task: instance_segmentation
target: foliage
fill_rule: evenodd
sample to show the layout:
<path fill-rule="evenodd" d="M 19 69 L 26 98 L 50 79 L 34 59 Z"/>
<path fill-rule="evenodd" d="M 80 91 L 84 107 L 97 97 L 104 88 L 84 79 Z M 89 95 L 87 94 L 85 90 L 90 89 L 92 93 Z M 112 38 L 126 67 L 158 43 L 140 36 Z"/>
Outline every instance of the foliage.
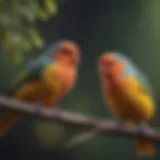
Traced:
<path fill-rule="evenodd" d="M 45 21 L 57 13 L 57 5 L 56 0 L 4 0 L 0 0 L 0 42 L 2 45 L 5 53 L 8 54 L 11 59 L 14 63 L 18 63 L 21 62 L 22 57 L 25 52 L 30 52 L 34 47 L 39 49 L 43 47 L 44 43 L 37 29 L 35 24 L 37 20 L 40 20 Z"/>

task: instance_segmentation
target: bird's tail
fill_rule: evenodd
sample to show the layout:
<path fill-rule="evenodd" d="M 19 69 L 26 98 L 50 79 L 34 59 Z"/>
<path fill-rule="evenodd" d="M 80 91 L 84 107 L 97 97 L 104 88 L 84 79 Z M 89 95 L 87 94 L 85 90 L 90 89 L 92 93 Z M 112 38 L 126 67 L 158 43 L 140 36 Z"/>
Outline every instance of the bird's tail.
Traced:
<path fill-rule="evenodd" d="M 153 141 L 152 141 L 148 139 L 140 138 L 136 138 L 134 139 L 135 147 L 136 155 L 140 157 L 152 157 L 156 156 L 156 149 L 154 144 Z M 149 129 L 150 129 L 151 123 L 151 121 L 149 121 L 145 124 L 144 125 Z"/>
<path fill-rule="evenodd" d="M 136 155 L 139 157 L 154 157 L 156 154 L 156 150 L 154 145 L 152 141 L 147 139 L 144 139 L 138 138 L 134 140 L 135 146 Z"/>
<path fill-rule="evenodd" d="M 4 115 L 0 120 L 0 136 L 2 136 L 6 134 L 6 133 L 9 129 L 15 122 L 16 121 L 21 117 L 21 114 L 13 112 L 9 112 L 9 113 L 6 114 L 8 115 Z"/>

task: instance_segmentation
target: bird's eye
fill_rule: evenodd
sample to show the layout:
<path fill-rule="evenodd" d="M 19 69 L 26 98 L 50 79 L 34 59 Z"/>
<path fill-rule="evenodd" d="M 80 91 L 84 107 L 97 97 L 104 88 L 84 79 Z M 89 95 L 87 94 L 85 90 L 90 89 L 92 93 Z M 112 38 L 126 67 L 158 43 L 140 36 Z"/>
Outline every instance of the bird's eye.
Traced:
<path fill-rule="evenodd" d="M 112 66 L 117 63 L 114 61 L 109 61 L 107 64 L 107 65 Z"/>
<path fill-rule="evenodd" d="M 107 67 L 111 67 L 115 65 L 117 63 L 114 61 L 103 61 L 102 64 Z"/>
<path fill-rule="evenodd" d="M 69 49 L 65 48 L 61 48 L 60 51 L 61 53 L 65 55 L 69 55 L 71 52 Z"/>

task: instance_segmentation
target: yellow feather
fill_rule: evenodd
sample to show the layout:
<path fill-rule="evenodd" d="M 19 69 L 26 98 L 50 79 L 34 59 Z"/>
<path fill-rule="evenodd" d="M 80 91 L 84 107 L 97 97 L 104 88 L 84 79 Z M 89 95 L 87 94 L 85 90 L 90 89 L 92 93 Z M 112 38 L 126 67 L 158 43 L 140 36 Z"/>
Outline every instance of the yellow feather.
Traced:
<path fill-rule="evenodd" d="M 113 91 L 112 95 L 107 97 L 107 102 L 112 113 L 115 117 L 121 120 L 135 124 L 139 124 L 142 122 L 149 122 L 153 117 L 155 113 L 155 106 L 153 98 L 152 98 L 148 92 L 144 90 L 138 81 L 133 77 L 127 77 L 124 81 L 125 86 L 120 93 Z M 143 139 L 139 138 L 134 140 L 135 143 L 135 147 L 137 156 L 155 156 L 156 153 L 155 148 L 153 142 L 147 139 Z"/>
<path fill-rule="evenodd" d="M 65 89 L 62 83 L 58 77 L 57 74 L 57 67 L 55 64 L 51 64 L 44 68 L 42 75 L 43 78 L 41 79 L 42 80 L 29 82 L 16 92 L 14 96 L 13 97 L 18 100 L 21 100 L 29 102 L 36 101 L 40 101 L 43 106 L 48 107 L 55 106 L 57 104 L 64 94 L 65 93 Z M 4 135 L 13 123 L 21 117 L 21 114 L 13 112 L 10 112 L 2 118 L 0 122 L 0 135 Z"/>
<path fill-rule="evenodd" d="M 125 79 L 125 86 L 124 90 L 120 93 L 116 92 L 113 92 L 112 96 L 107 98 L 107 103 L 109 103 L 109 107 L 111 107 L 111 112 L 117 116 L 117 118 L 127 119 L 130 121 L 135 122 L 140 121 L 144 119 L 151 120 L 155 113 L 155 108 L 154 101 L 150 95 L 146 92 L 145 91 L 134 77 L 129 77 Z"/>

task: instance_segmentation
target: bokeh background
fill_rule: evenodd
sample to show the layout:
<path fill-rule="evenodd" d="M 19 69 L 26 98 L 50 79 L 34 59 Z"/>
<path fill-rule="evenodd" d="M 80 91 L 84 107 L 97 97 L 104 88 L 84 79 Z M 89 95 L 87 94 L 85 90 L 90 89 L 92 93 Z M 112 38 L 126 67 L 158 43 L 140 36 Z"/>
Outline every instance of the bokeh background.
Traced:
<path fill-rule="evenodd" d="M 105 107 L 101 95 L 98 78 L 96 70 L 97 57 L 104 51 L 109 50 L 118 50 L 133 59 L 139 68 L 146 73 L 150 80 L 150 82 L 154 89 L 157 102 L 157 108 L 160 103 L 160 86 L 159 82 L 160 78 L 159 68 L 160 50 L 160 23 L 159 19 L 160 11 L 160 0 L 83 0 L 63 0 L 58 2 L 58 13 L 54 16 L 46 21 L 36 21 L 36 25 L 40 32 L 45 43 L 45 47 L 37 51 L 38 50 L 33 50 L 29 53 L 25 52 L 25 54 L 19 58 L 22 62 L 17 65 L 14 64 L 9 55 L 4 52 L 0 52 L 0 83 L 1 93 L 7 93 L 11 80 L 18 75 L 19 71 L 24 67 L 24 64 L 42 54 L 49 45 L 60 39 L 69 39 L 75 41 L 81 46 L 82 52 L 82 61 L 79 73 L 78 83 L 71 93 L 64 98 L 62 105 L 65 109 L 75 112 L 107 119 L 112 117 L 110 113 Z M 60 125 L 42 121 L 32 117 L 25 117 L 13 127 L 6 136 L 0 138 L 0 155 L 2 159 L 23 160 L 40 160 L 49 159 L 59 160 L 64 159 L 75 160 L 90 159 L 95 160 L 99 159 L 103 160 L 110 159 L 116 160 L 121 159 L 125 160 L 129 159 L 134 160 L 136 159 L 131 142 L 129 138 L 106 136 L 105 137 L 99 136 L 91 140 L 85 142 L 73 149 L 66 150 L 63 147 L 68 138 L 78 131 Z M 157 116 L 154 120 L 154 125 L 158 126 L 160 125 L 159 121 L 160 117 Z M 157 157 L 153 159 L 159 159 Z"/>

